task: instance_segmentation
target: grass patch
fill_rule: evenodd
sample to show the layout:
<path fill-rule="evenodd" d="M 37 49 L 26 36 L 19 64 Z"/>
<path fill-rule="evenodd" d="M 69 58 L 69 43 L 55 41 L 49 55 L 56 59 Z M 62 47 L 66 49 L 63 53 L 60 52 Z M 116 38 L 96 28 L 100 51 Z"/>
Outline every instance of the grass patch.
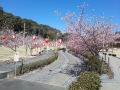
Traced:
<path fill-rule="evenodd" d="M 3 47 L 0 47 L 0 62 L 7 61 L 7 60 L 12 61 L 13 61 L 13 60 L 15 53 L 14 51 L 9 48 L 5 47 L 1 46 Z M 30 56 L 30 49 L 28 49 L 27 57 L 26 54 L 26 50 L 24 46 L 20 46 L 22 47 L 17 48 L 17 52 L 19 52 L 19 54 L 20 58 L 24 59 L 28 58 L 32 58 L 36 56 Z M 38 54 L 39 51 L 40 53 L 40 50 L 44 50 L 44 47 L 40 48 L 42 49 L 38 48 L 38 52 L 37 53 L 37 49 L 33 49 L 33 55 Z"/>
<path fill-rule="evenodd" d="M 105 49 L 104 51 L 101 50 L 101 52 L 103 52 L 107 54 L 110 55 L 116 55 L 116 57 L 120 58 L 120 49 L 109 49 L 106 53 Z"/>

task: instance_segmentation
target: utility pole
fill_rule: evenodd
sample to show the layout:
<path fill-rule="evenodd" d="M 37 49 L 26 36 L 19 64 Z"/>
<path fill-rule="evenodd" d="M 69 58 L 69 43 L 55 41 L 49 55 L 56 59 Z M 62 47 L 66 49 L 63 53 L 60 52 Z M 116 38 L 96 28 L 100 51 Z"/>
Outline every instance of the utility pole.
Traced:
<path fill-rule="evenodd" d="M 25 34 L 25 24 L 24 22 L 24 27 L 23 38 L 23 47 L 25 43 L 24 44 Z"/>

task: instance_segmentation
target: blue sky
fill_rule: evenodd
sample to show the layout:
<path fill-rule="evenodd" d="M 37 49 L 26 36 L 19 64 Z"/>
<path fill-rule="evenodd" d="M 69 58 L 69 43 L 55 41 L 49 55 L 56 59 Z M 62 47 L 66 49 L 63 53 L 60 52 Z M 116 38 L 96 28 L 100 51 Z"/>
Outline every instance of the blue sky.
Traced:
<path fill-rule="evenodd" d="M 56 15 L 54 13 L 55 10 L 59 10 L 63 16 L 68 11 L 73 11 L 77 12 L 76 10 L 76 6 L 80 5 L 84 2 L 85 2 L 89 5 L 88 6 L 86 9 L 86 14 L 91 14 L 91 12 L 94 8 L 96 16 L 104 15 L 105 18 L 109 18 L 109 16 L 113 16 L 114 17 L 112 21 L 114 25 L 115 24 L 119 24 L 120 26 L 120 0 L 0 0 L 0 6 L 2 6 L 5 11 L 8 12 L 12 13 L 17 16 L 19 16 L 23 18 L 31 19 L 39 23 L 40 24 L 44 24 L 49 25 L 55 28 L 60 29 L 63 33 L 64 27 L 65 25 L 63 21 L 61 21 L 60 17 L 59 17 Z"/>

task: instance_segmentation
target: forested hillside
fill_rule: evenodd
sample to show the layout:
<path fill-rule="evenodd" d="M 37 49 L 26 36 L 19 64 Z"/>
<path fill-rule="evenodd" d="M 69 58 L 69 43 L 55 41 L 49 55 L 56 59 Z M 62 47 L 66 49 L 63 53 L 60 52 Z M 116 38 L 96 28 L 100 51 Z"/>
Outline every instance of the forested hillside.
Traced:
<path fill-rule="evenodd" d="M 58 33 L 59 33 L 59 37 L 63 36 L 62 35 L 62 33 L 58 30 L 47 25 L 39 24 L 36 22 L 32 20 L 28 19 L 22 19 L 22 18 L 18 16 L 14 16 L 13 14 L 5 12 L 1 6 L 0 9 L 0 31 L 3 30 L 2 28 L 6 26 L 7 27 L 14 30 L 16 32 L 23 32 L 24 28 L 24 24 L 25 22 L 25 27 L 26 35 L 35 35 L 39 36 L 39 35 L 44 38 L 49 37 L 51 39 L 55 39 L 57 34 Z"/>

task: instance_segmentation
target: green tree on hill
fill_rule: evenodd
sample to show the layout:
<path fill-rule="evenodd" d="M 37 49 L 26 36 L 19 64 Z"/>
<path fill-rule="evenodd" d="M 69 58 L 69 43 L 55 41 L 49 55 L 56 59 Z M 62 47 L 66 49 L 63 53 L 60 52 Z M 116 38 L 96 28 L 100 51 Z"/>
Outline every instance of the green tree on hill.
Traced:
<path fill-rule="evenodd" d="M 5 12 L 2 8 L 1 6 L 0 9 L 0 28 L 4 27 L 5 24 L 7 27 L 7 28 L 15 30 L 13 31 L 19 33 L 19 32 L 23 32 L 24 28 L 24 22 L 25 24 L 25 28 L 27 35 L 35 35 L 40 36 L 44 38 L 48 37 L 53 40 L 54 39 L 56 39 L 56 33 L 60 33 L 62 35 L 60 31 L 47 25 L 39 24 L 36 22 L 32 20 L 28 19 L 22 19 L 22 18 L 18 16 L 14 16 L 13 14 Z M 0 30 L 4 30 L 2 29 L 0 29 Z"/>

